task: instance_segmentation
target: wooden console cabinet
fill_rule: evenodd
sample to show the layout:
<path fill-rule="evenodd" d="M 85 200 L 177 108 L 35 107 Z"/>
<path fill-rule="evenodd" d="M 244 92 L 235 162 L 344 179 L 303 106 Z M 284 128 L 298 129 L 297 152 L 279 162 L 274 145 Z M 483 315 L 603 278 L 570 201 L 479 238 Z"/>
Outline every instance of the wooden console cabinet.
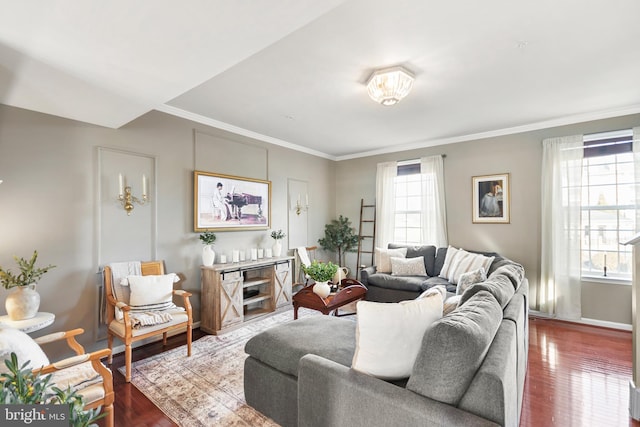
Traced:
<path fill-rule="evenodd" d="M 237 263 L 215 264 L 211 267 L 201 266 L 201 310 L 200 329 L 208 333 L 217 334 L 238 327 L 244 322 L 272 313 L 278 309 L 292 304 L 292 278 L 293 270 L 292 265 L 294 257 L 285 256 Z"/>

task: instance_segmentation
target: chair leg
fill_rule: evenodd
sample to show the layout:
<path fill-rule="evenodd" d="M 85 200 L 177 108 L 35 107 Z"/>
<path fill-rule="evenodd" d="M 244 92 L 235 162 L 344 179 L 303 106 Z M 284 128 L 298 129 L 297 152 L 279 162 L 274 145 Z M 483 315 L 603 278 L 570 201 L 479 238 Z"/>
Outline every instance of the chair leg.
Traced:
<path fill-rule="evenodd" d="M 108 347 L 111 351 L 111 352 L 108 357 L 108 364 L 110 365 L 112 364 L 113 352 L 113 335 L 109 333 L 108 336 Z"/>
<path fill-rule="evenodd" d="M 103 410 L 106 415 L 105 418 L 105 424 L 104 422 L 105 427 L 114 427 L 114 409 L 113 404 L 110 404 L 110 405 L 103 407 Z"/>
<path fill-rule="evenodd" d="M 187 352 L 188 357 L 191 356 L 192 340 L 192 329 L 191 325 L 188 325 L 187 328 Z"/>
<path fill-rule="evenodd" d="M 131 379 L 131 368 L 132 350 L 130 342 L 129 344 L 125 344 L 125 366 L 126 370 L 125 381 L 130 383 Z"/>

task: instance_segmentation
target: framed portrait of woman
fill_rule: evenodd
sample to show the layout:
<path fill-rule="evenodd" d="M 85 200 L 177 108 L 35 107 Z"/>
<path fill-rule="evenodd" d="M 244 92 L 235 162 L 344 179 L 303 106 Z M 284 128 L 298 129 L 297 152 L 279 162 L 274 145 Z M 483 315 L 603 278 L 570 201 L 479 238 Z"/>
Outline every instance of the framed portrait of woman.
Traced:
<path fill-rule="evenodd" d="M 477 176 L 472 177 L 472 223 L 487 223 L 506 224 L 510 223 L 510 184 L 509 182 L 510 174 L 506 173 L 502 174 Z"/>

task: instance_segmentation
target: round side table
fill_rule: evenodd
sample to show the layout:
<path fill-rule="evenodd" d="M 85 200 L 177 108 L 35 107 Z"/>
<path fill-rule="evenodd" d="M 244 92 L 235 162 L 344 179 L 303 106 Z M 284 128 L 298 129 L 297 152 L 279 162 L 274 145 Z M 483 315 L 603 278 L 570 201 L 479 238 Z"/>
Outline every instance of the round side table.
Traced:
<path fill-rule="evenodd" d="M 55 315 L 47 312 L 38 312 L 36 316 L 30 319 L 14 321 L 8 315 L 0 316 L 0 323 L 27 333 L 35 332 L 52 324 L 55 319 Z"/>

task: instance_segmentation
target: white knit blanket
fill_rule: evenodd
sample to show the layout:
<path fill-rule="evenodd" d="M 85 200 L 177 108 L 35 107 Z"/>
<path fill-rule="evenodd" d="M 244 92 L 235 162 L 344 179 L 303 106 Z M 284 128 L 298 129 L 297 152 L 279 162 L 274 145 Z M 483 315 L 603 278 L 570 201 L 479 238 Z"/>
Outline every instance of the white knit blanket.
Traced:
<path fill-rule="evenodd" d="M 170 322 L 173 318 L 171 314 L 167 312 L 154 311 L 147 311 L 149 312 L 132 313 L 131 312 L 129 316 L 131 320 L 132 328 L 137 329 L 147 326 L 152 326 L 158 324 Z"/>

